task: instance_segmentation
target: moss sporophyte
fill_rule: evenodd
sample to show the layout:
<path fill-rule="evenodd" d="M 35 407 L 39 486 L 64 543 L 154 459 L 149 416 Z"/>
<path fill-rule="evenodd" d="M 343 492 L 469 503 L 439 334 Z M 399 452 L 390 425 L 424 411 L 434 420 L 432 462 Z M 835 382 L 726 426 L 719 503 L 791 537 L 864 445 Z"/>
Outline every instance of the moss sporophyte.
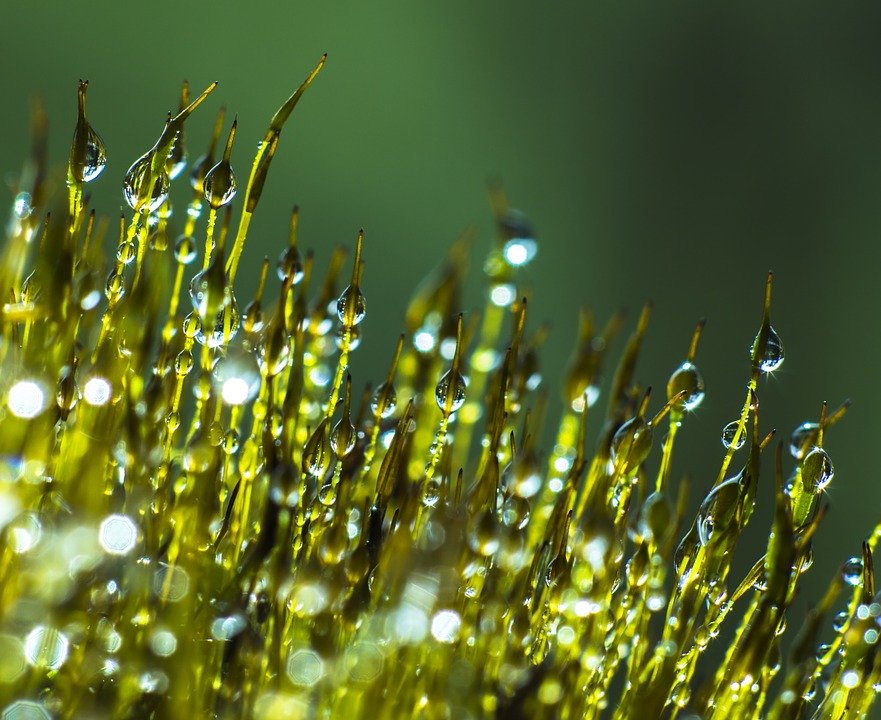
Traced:
<path fill-rule="evenodd" d="M 880 526 L 838 572 L 799 627 L 787 628 L 787 611 L 809 566 L 834 467 L 825 448 L 828 433 L 847 411 L 818 405 L 818 416 L 781 442 L 759 424 L 763 379 L 783 362 L 783 343 L 771 324 L 771 276 L 767 281 L 759 330 L 744 359 L 747 393 L 722 433 L 721 464 L 713 482 L 692 490 L 670 477 L 674 446 L 706 393 L 697 360 L 702 323 L 667 382 L 664 402 L 634 382 L 636 361 L 650 321 L 647 307 L 626 344 L 602 410 L 600 371 L 622 318 L 600 330 L 583 314 L 564 388 L 563 417 L 550 420 L 538 359 L 545 329 L 529 331 L 521 275 L 538 249 L 532 227 L 496 187 L 489 193 L 498 232 L 483 269 L 489 285 L 481 312 L 459 313 L 467 240 L 458 242 L 406 308 L 403 333 L 374 392 L 355 386 L 348 372 L 365 324 L 363 257 L 371 243 L 359 232 L 347 287 L 338 291 L 346 254 L 335 250 L 323 281 L 313 277 L 313 254 L 300 249 L 296 208 L 274 274 L 265 258 L 254 298 L 241 308 L 233 288 L 245 245 L 286 120 L 324 65 L 324 57 L 271 120 L 244 184 L 229 163 L 237 128 L 218 113 L 208 150 L 185 171 L 184 124 L 196 121 L 215 85 L 192 99 L 186 84 L 155 145 L 132 163 L 120 186 L 131 211 L 120 219 L 116 252 L 104 255 L 109 224 L 89 208 L 88 184 L 105 180 L 106 148 L 87 116 L 87 83 L 81 83 L 64 200 L 50 201 L 43 118 L 35 113 L 33 149 L 18 180 L 0 263 L 2 306 L 0 448 L 0 715 L 4 720 L 155 718 L 725 718 L 857 718 L 867 713 L 881 678 L 881 599 L 876 595 L 873 562 Z M 759 481 L 775 489 L 768 549 L 743 577 L 732 569 L 733 553 L 753 514 Z M 183 212 L 172 212 L 172 194 L 188 178 L 192 191 Z M 605 418 L 592 455 L 588 449 L 587 416 Z M 556 422 L 556 442 L 541 448 L 542 427 Z M 690 492 L 704 497 L 695 516 L 687 510 Z"/>

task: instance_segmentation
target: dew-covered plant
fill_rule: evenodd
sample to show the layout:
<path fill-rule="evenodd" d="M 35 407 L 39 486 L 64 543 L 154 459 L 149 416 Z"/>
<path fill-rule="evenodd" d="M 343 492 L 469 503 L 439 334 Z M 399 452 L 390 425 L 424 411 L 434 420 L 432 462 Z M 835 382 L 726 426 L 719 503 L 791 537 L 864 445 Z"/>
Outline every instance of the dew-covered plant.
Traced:
<path fill-rule="evenodd" d="M 51 201 L 42 117 L 35 116 L 33 150 L 18 181 L 0 264 L 0 363 L 0 716 L 5 720 L 161 718 L 749 718 L 857 718 L 867 713 L 881 676 L 881 600 L 876 595 L 872 558 L 881 526 L 841 568 L 800 626 L 783 633 L 802 574 L 811 566 L 813 537 L 824 514 L 823 490 L 834 477 L 825 439 L 847 405 L 799 425 L 785 444 L 759 425 L 761 380 L 783 362 L 783 344 L 770 323 L 771 277 L 766 284 L 760 328 L 743 362 L 748 391 L 722 433 L 722 462 L 714 481 L 692 490 L 704 499 L 694 517 L 688 512 L 689 488 L 670 477 L 675 441 L 706 392 L 696 361 L 702 323 L 668 381 L 663 402 L 635 382 L 636 363 L 650 315 L 642 312 L 607 391 L 599 381 L 604 355 L 623 321 L 615 316 L 602 331 L 584 314 L 563 388 L 563 417 L 551 421 L 538 361 L 545 329 L 529 330 L 521 276 L 538 248 L 531 225 L 495 187 L 490 194 L 498 233 L 484 266 L 488 290 L 481 312 L 460 313 L 467 240 L 461 240 L 412 298 L 386 375 L 372 389 L 355 386 L 348 371 L 366 323 L 361 254 L 371 250 L 359 232 L 347 286 L 339 292 L 346 254 L 334 250 L 324 279 L 313 278 L 313 253 L 300 251 L 297 209 L 277 263 L 263 262 L 255 296 L 242 306 L 233 289 L 249 230 L 288 116 L 324 65 L 324 58 L 270 121 L 241 192 L 230 162 L 236 122 L 219 152 L 225 116 L 219 112 L 208 150 L 185 170 L 184 125 L 215 89 L 212 85 L 191 101 L 185 84 L 178 114 L 167 119 L 156 144 L 131 165 L 120 186 L 131 211 L 120 218 L 114 252 L 105 256 L 105 236 L 117 233 L 91 209 L 86 189 L 105 169 L 105 146 L 86 118 L 86 82 L 78 86 L 78 114 L 62 201 Z M 766 552 L 742 578 L 731 569 L 735 549 L 753 514 L 759 481 L 774 487 L 774 514 Z M 171 190 L 189 178 L 189 203 L 173 214 Z M 601 434 L 588 450 L 587 417 L 603 417 Z M 557 441 L 542 448 L 543 427 L 553 422 Z"/>

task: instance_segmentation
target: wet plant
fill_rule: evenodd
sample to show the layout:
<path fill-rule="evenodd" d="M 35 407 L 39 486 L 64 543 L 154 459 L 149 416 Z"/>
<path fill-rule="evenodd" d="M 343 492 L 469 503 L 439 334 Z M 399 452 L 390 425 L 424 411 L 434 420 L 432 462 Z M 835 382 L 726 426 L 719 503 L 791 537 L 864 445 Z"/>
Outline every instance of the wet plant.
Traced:
<path fill-rule="evenodd" d="M 16 186 L 0 264 L 0 364 L 0 716 L 5 720 L 64 718 L 656 718 L 857 718 L 868 712 L 881 678 L 881 599 L 876 594 L 873 559 L 881 524 L 842 566 L 799 627 L 787 628 L 787 612 L 812 561 L 814 536 L 824 515 L 824 490 L 835 477 L 826 437 L 848 409 L 818 404 L 818 414 L 781 441 L 759 423 L 763 378 L 784 362 L 783 342 L 771 323 L 772 276 L 767 278 L 757 334 L 744 356 L 745 396 L 721 434 L 721 464 L 713 480 L 693 489 L 671 477 L 675 444 L 707 392 L 697 363 L 702 322 L 660 392 L 638 385 L 635 369 L 651 313 L 645 308 L 624 348 L 607 392 L 600 374 L 622 319 L 614 316 L 603 330 L 583 313 L 563 389 L 563 416 L 552 421 L 539 359 L 545 328 L 529 329 L 522 275 L 539 248 L 531 223 L 494 187 L 489 194 L 497 232 L 484 265 L 485 307 L 467 314 L 459 306 L 469 239 L 460 240 L 412 298 L 385 377 L 369 389 L 356 385 L 349 372 L 369 320 L 363 266 L 372 244 L 359 232 L 349 269 L 342 249 L 332 252 L 326 277 L 314 278 L 313 252 L 302 250 L 295 208 L 277 261 L 263 259 L 256 295 L 237 299 L 235 278 L 286 120 L 324 65 L 324 58 L 272 118 L 244 182 L 230 163 L 238 126 L 219 111 L 206 154 L 188 163 L 183 129 L 200 114 L 215 85 L 192 98 L 186 85 L 153 146 L 132 162 L 119 187 L 131 211 L 114 225 L 91 210 L 87 187 L 105 178 L 107 151 L 86 114 L 87 84 L 81 81 L 65 191 L 55 203 L 47 172 L 45 122 L 36 112 L 32 150 Z M 753 515 L 760 481 L 774 488 L 774 512 L 766 551 L 742 578 L 731 567 L 736 548 Z M 173 188 L 189 184 L 189 202 L 173 208 Z M 587 439 L 587 417 L 603 417 L 599 438 Z M 553 422 L 557 440 L 545 448 L 539 439 Z M 703 498 L 694 517 L 687 511 L 690 494 Z"/>

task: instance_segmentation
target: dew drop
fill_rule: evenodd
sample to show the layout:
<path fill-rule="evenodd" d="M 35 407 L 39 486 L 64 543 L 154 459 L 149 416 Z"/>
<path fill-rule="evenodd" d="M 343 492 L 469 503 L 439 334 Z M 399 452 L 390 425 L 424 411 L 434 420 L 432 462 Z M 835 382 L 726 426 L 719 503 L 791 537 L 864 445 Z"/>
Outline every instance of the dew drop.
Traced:
<path fill-rule="evenodd" d="M 297 285 L 302 281 L 304 274 L 304 269 L 302 259 L 299 250 L 294 246 L 289 246 L 280 254 L 277 265 L 277 275 L 282 282 L 288 281 L 293 285 Z"/>
<path fill-rule="evenodd" d="M 803 460 L 810 450 L 816 445 L 819 434 L 819 424 L 811 422 L 805 422 L 794 429 L 790 437 L 789 449 L 791 456 L 798 460 Z"/>
<path fill-rule="evenodd" d="M 462 375 L 457 371 L 451 369 L 442 376 L 436 387 L 435 396 L 438 405 L 442 412 L 449 414 L 457 411 L 464 404 L 466 395 L 466 384 Z"/>
<path fill-rule="evenodd" d="M 235 298 L 231 293 L 227 292 L 228 297 L 223 307 L 216 316 L 213 329 L 209 334 L 200 331 L 195 337 L 198 342 L 211 348 L 223 347 L 235 338 L 240 326 L 240 316 Z"/>
<path fill-rule="evenodd" d="M 386 381 L 378 387 L 371 397 L 370 406 L 372 412 L 382 418 L 389 418 L 394 412 L 397 405 L 397 397 L 394 385 Z"/>
<path fill-rule="evenodd" d="M 359 287 L 350 285 L 343 292 L 338 299 L 336 307 L 338 317 L 341 323 L 345 326 L 355 326 L 362 322 L 366 313 L 366 301 Z"/>
<path fill-rule="evenodd" d="M 759 369 L 764 373 L 768 373 L 776 371 L 782 364 L 784 360 L 784 348 L 781 340 L 774 328 L 769 326 L 767 339 L 763 354 L 759 359 Z M 759 339 L 758 334 L 749 350 L 750 357 L 752 357 L 753 351 Z"/>
<path fill-rule="evenodd" d="M 31 194 L 25 191 L 21 191 L 15 197 L 13 203 L 13 214 L 20 220 L 25 219 L 31 215 L 33 211 L 32 200 Z"/>
<path fill-rule="evenodd" d="M 841 573 L 842 580 L 848 585 L 854 587 L 861 585 L 863 573 L 863 562 L 861 558 L 857 557 L 852 557 L 842 566 Z"/>
<path fill-rule="evenodd" d="M 676 404 L 680 410 L 691 411 L 698 407 L 704 399 L 705 393 L 705 385 L 702 375 L 694 364 L 689 361 L 684 361 L 672 374 L 667 385 L 667 394 L 668 400 L 685 391 L 683 398 Z"/>
<path fill-rule="evenodd" d="M 696 522 L 698 537 L 702 545 L 707 546 L 717 533 L 726 531 L 734 520 L 736 515 L 741 493 L 741 477 L 737 476 L 723 482 L 709 492 L 699 508 Z"/>
<path fill-rule="evenodd" d="M 735 445 L 734 441 L 737 431 L 739 421 L 736 420 L 728 423 L 722 430 L 721 437 L 722 445 L 727 449 L 733 448 L 735 451 L 741 449 L 744 445 L 746 441 L 746 429 L 741 433 Z"/>
<path fill-rule="evenodd" d="M 319 478 L 326 474 L 330 466 L 331 458 L 328 436 L 328 422 L 325 418 L 316 429 L 305 445 L 302 459 L 304 471 L 314 478 Z"/>
<path fill-rule="evenodd" d="M 834 469 L 830 458 L 824 449 L 816 447 L 806 454 L 802 463 L 801 473 L 803 485 L 808 492 L 815 494 L 823 491 L 830 483 L 834 475 Z"/>
<path fill-rule="evenodd" d="M 177 238 L 175 245 L 175 259 L 180 263 L 184 265 L 189 265 L 197 258 L 197 247 L 195 239 L 192 236 L 182 235 Z"/>
<path fill-rule="evenodd" d="M 219 162 L 209 170 L 204 179 L 204 195 L 205 199 L 213 209 L 218 209 L 229 203 L 235 196 L 237 189 L 237 183 L 235 175 L 229 162 L 224 159 Z"/>
<path fill-rule="evenodd" d="M 221 262 L 215 256 L 210 262 L 207 268 L 194 276 L 189 284 L 189 292 L 193 308 L 203 320 L 207 318 L 216 318 L 232 295 L 226 289 L 226 276 Z"/>
<path fill-rule="evenodd" d="M 163 170 L 154 178 L 151 169 L 153 155 L 151 151 L 134 162 L 126 173 L 123 183 L 123 193 L 126 201 L 133 210 L 143 213 L 150 213 L 158 210 L 167 199 L 170 187 L 169 175 Z"/>

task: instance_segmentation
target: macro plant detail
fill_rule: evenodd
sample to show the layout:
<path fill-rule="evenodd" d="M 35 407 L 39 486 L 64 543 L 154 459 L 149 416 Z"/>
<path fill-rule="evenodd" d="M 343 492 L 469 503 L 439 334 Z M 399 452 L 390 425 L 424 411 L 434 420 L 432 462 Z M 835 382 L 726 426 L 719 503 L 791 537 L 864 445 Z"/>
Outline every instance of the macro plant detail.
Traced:
<path fill-rule="evenodd" d="M 3 290 L 0 407 L 0 719 L 73 718 L 621 718 L 858 718 L 868 713 L 881 679 L 881 599 L 876 594 L 873 559 L 881 524 L 842 566 L 799 629 L 786 624 L 825 512 L 823 493 L 835 475 L 825 439 L 847 410 L 818 404 L 818 414 L 782 441 L 759 423 L 762 380 L 784 362 L 783 342 L 771 323 L 772 275 L 766 281 L 759 330 L 743 359 L 747 392 L 721 433 L 721 464 L 713 480 L 693 486 L 670 477 L 676 441 L 707 392 L 696 359 L 704 323 L 698 324 L 660 399 L 636 380 L 637 359 L 649 325 L 650 307 L 641 312 L 604 399 L 600 372 L 624 320 L 616 315 L 600 330 L 587 312 L 581 315 L 572 361 L 562 382 L 564 413 L 552 421 L 539 361 L 546 329 L 529 330 L 522 274 L 539 249 L 531 223 L 493 186 L 489 197 L 498 233 L 483 267 L 488 289 L 479 314 L 460 310 L 470 237 L 457 240 L 436 272 L 418 287 L 404 315 L 404 332 L 389 353 L 389 372 L 372 388 L 356 387 L 349 370 L 368 322 L 364 266 L 372 246 L 359 231 L 350 269 L 343 250 L 333 250 L 325 277 L 314 278 L 312 251 L 302 251 L 295 207 L 277 263 L 264 259 L 255 296 L 240 304 L 234 283 L 283 127 L 325 63 L 324 57 L 272 118 L 243 183 L 230 162 L 239 127 L 219 110 L 206 154 L 188 163 L 184 131 L 217 85 L 192 98 L 186 83 L 154 146 L 132 162 L 120 185 L 129 209 L 115 230 L 90 207 L 88 184 L 106 180 L 107 149 L 86 115 L 87 83 L 80 84 L 64 197 L 52 199 L 43 117 L 34 113 L 32 150 L 16 186 L 0 267 Z M 742 578 L 731 569 L 735 550 L 753 515 L 759 481 L 774 488 L 774 513 L 766 552 Z M 587 417 L 605 419 L 593 450 L 588 449 Z M 190 199 L 179 212 L 171 191 L 189 180 Z M 556 440 L 542 448 L 543 429 L 553 422 Z M 688 512 L 690 492 L 704 497 L 695 515 Z M 106 236 L 115 237 L 115 251 L 105 254 Z"/>

